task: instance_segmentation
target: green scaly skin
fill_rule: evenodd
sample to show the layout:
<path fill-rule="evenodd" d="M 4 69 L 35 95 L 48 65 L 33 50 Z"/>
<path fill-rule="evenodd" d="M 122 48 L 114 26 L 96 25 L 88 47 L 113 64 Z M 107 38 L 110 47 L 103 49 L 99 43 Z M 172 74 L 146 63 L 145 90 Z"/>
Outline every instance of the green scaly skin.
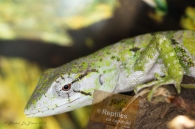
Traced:
<path fill-rule="evenodd" d="M 152 86 L 152 90 L 148 93 L 148 100 L 151 100 L 153 94 L 158 87 L 162 85 L 174 84 L 179 94 L 180 92 L 180 84 L 184 75 L 195 77 L 195 31 L 169 31 L 167 32 L 160 32 L 152 34 L 147 34 L 123 40 L 113 45 L 104 48 L 88 56 L 77 59 L 60 67 L 54 69 L 50 69 L 43 73 L 34 92 L 25 108 L 25 114 L 29 117 L 40 117 L 58 114 L 66 112 L 88 105 L 92 104 L 94 89 L 115 93 L 134 90 L 136 93 L 143 88 Z M 193 87 L 192 83 L 189 87 Z"/>

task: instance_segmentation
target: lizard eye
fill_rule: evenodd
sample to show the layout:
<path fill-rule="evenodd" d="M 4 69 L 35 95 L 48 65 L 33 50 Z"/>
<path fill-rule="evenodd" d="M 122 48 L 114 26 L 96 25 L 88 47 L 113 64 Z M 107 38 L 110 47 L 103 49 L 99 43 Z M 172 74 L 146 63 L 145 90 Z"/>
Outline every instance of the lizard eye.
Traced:
<path fill-rule="evenodd" d="M 68 85 L 64 85 L 62 88 L 63 91 L 67 91 L 70 90 L 71 86 L 71 84 L 66 84 Z"/>
<path fill-rule="evenodd" d="M 63 76 L 61 76 L 55 80 L 56 81 L 52 83 L 52 94 L 56 97 L 64 98 L 68 98 L 74 94 L 78 93 L 75 91 L 80 91 L 80 87 L 79 83 L 76 82 L 78 81 L 74 81 L 74 79 L 70 77 L 68 77 L 65 75 Z"/>

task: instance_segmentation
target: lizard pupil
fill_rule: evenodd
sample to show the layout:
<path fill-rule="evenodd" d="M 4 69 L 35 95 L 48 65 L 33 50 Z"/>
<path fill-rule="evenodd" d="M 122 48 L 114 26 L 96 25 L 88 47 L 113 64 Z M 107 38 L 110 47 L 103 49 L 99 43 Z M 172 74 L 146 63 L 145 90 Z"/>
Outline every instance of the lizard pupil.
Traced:
<path fill-rule="evenodd" d="M 64 85 L 62 88 L 63 91 L 67 91 L 70 90 L 71 86 L 71 84 L 66 84 L 68 85 Z"/>

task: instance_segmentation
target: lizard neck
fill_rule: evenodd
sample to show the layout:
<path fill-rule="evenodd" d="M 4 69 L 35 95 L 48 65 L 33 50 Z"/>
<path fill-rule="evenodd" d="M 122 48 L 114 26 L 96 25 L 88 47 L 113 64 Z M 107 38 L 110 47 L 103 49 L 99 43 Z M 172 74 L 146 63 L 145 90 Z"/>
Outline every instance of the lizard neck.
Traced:
<path fill-rule="evenodd" d="M 124 92 L 133 91 L 135 87 L 136 86 L 140 84 L 142 84 L 150 81 L 154 79 L 155 79 L 155 74 L 158 74 L 160 76 L 164 76 L 165 74 L 164 75 L 165 68 L 161 61 L 158 61 L 160 62 L 154 64 L 148 72 L 142 71 L 135 71 L 130 74 L 129 74 L 128 70 L 123 69 L 123 70 L 120 71 L 119 75 L 119 79 L 117 84 L 113 92 L 119 93 L 120 92 Z"/>

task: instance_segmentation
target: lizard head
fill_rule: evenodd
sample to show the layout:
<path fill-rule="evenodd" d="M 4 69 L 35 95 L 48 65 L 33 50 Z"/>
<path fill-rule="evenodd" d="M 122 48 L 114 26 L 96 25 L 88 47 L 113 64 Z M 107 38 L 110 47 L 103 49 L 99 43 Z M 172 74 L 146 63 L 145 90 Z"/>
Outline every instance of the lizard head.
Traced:
<path fill-rule="evenodd" d="M 93 70 L 78 70 L 73 68 L 69 69 L 68 68 L 70 67 L 66 66 L 66 68 L 62 66 L 62 67 L 57 68 L 48 70 L 43 73 L 38 82 L 37 86 L 34 91 L 34 92 L 31 97 L 26 106 L 25 109 L 24 113 L 25 113 L 27 117 L 40 117 L 53 115 L 62 113 L 70 111 L 87 105 L 91 105 L 92 103 L 92 97 L 95 86 L 94 82 L 97 82 L 98 76 L 97 71 L 92 69 Z"/>

